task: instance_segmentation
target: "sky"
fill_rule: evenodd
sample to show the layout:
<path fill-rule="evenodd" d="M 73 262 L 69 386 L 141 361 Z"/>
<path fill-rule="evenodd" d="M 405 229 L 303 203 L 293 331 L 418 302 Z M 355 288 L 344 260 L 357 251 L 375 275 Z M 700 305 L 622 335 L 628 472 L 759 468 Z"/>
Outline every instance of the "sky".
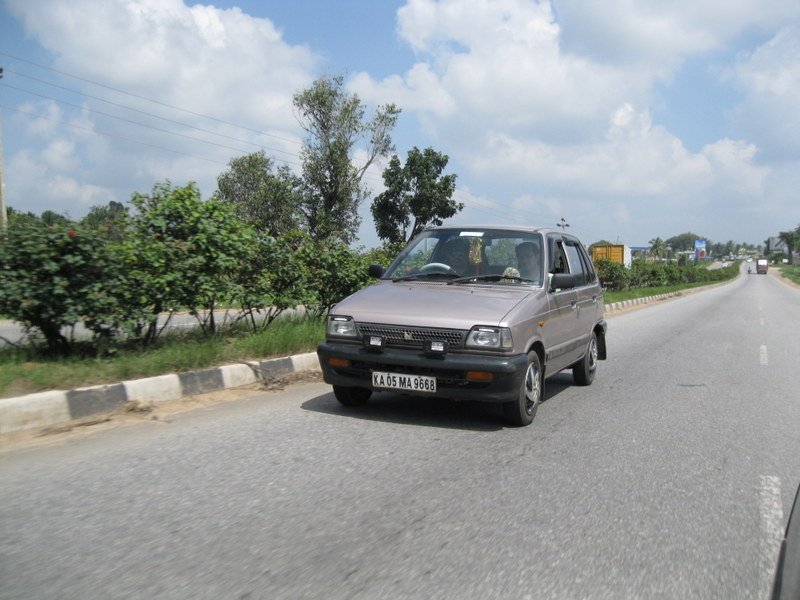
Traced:
<path fill-rule="evenodd" d="M 457 174 L 456 198 L 466 206 L 449 224 L 518 224 L 554 227 L 563 220 L 587 245 L 601 239 L 636 247 L 690 231 L 713 242 L 735 241 L 756 244 L 800 224 L 800 3 L 795 0 L 606 0 L 602 2 L 497 0 L 329 0 L 217 1 L 214 5 L 167 0 L 0 0 L 0 110 L 6 204 L 35 214 L 50 210 L 80 219 L 93 206 L 128 201 L 134 192 L 148 193 L 156 183 L 168 180 L 179 186 L 194 181 L 207 199 L 232 158 L 262 149 L 277 162 L 299 171 L 303 133 L 291 97 L 321 76 L 343 75 L 348 92 L 359 95 L 370 117 L 378 106 L 394 102 L 402 111 L 392 138 L 402 161 L 412 147 L 436 149 L 450 157 L 446 173 Z M 358 244 L 368 248 L 379 245 L 367 200 L 362 206 Z M 364 177 L 374 196 L 380 193 L 387 160 L 371 166 Z M 353 156 L 356 164 L 365 157 L 363 146 Z"/>

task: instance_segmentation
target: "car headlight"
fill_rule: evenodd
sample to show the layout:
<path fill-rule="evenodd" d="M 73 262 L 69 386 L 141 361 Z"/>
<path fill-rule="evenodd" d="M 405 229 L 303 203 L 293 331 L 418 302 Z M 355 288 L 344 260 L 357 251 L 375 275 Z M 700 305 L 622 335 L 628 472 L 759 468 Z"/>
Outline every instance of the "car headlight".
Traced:
<path fill-rule="evenodd" d="M 327 333 L 329 336 L 344 337 L 351 337 L 355 338 L 358 334 L 356 325 L 352 318 L 347 316 L 332 316 L 329 317 L 327 324 Z"/>
<path fill-rule="evenodd" d="M 511 332 L 508 328 L 501 327 L 479 326 L 475 326 L 470 331 L 467 337 L 466 344 L 466 348 L 487 349 L 509 349 L 513 347 Z"/>

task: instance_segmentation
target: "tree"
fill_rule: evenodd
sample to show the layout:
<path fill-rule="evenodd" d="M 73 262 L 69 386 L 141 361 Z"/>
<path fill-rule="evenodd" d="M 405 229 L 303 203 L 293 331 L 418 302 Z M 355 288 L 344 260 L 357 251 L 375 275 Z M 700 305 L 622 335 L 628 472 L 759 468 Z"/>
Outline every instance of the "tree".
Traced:
<path fill-rule="evenodd" d="M 95 206 L 91 207 L 89 213 L 81 220 L 81 224 L 89 229 L 97 232 L 111 240 L 119 241 L 123 238 L 126 218 L 128 215 L 128 208 L 121 203 L 112 200 L 105 206 Z"/>
<path fill-rule="evenodd" d="M 315 302 L 317 295 L 313 285 L 309 283 L 308 269 L 303 259 L 301 249 L 304 244 L 310 244 L 311 240 L 304 234 L 295 230 L 291 230 L 278 237 L 262 236 L 255 237 L 250 258 L 241 264 L 234 290 L 234 298 L 241 308 L 242 312 L 240 319 L 244 319 L 253 331 L 265 329 L 283 312 L 299 305 L 309 305 Z"/>
<path fill-rule="evenodd" d="M 40 218 L 43 223 L 48 226 L 57 226 L 64 227 L 68 226 L 72 222 L 69 218 L 62 214 L 60 214 L 50 210 L 46 210 L 41 214 Z"/>
<path fill-rule="evenodd" d="M 114 328 L 114 315 L 117 307 L 115 295 L 118 282 L 115 275 L 116 268 L 111 259 L 107 240 L 76 225 L 48 225 L 38 218 L 13 222 L 4 235 L 0 236 L 0 270 L 4 274 L 0 279 L 0 312 L 23 324 L 26 330 L 36 329 L 43 335 L 50 353 L 66 355 L 72 348 L 73 340 L 62 331 L 83 320 L 96 337 L 110 337 Z"/>
<path fill-rule="evenodd" d="M 794 250 L 798 245 L 798 241 L 800 241 L 800 225 L 796 230 L 779 232 L 778 238 L 786 245 L 788 252 L 788 264 L 793 264 L 793 254 Z"/>
<path fill-rule="evenodd" d="M 408 153 L 405 165 L 401 166 L 398 156 L 393 156 L 388 167 L 383 174 L 386 190 L 374 199 L 371 209 L 379 238 L 393 244 L 402 244 L 407 242 L 429 224 L 441 225 L 444 219 L 451 217 L 461 210 L 464 205 L 453 200 L 452 195 L 455 189 L 456 174 L 441 175 L 448 162 L 448 156 L 437 152 L 431 148 L 427 148 L 422 152 L 415 146 Z M 412 227 L 408 230 L 412 216 L 414 221 Z"/>
<path fill-rule="evenodd" d="M 12 227 L 16 225 L 37 223 L 41 221 L 40 217 L 29 211 L 24 212 L 17 210 L 8 205 L 7 210 L 8 228 Z"/>
<path fill-rule="evenodd" d="M 666 240 L 665 244 L 671 247 L 675 252 L 686 251 L 693 251 L 695 248 L 695 240 L 708 239 L 705 237 L 691 232 L 687 232 L 673 237 Z"/>
<path fill-rule="evenodd" d="M 659 236 L 649 241 L 651 254 L 657 258 L 659 258 L 664 251 L 666 247 L 665 243 Z"/>
<path fill-rule="evenodd" d="M 241 218 L 259 233 L 267 236 L 276 237 L 281 233 L 298 227 L 299 219 L 299 209 L 302 199 L 301 189 L 303 181 L 291 172 L 287 165 L 275 169 L 274 161 L 261 150 L 257 152 L 231 160 L 227 171 L 223 172 L 217 179 L 218 187 L 214 197 L 233 205 Z"/>
<path fill-rule="evenodd" d="M 241 264 L 248 260 L 252 242 L 252 231 L 235 215 L 231 206 L 217 199 L 202 201 L 199 191 L 193 183 L 178 189 L 168 182 L 155 185 L 150 195 L 135 193 L 131 201 L 138 211 L 131 224 L 131 232 L 117 248 L 117 253 L 126 281 L 123 304 L 130 308 L 129 329 L 136 335 L 141 335 L 145 344 L 152 343 L 159 336 L 158 314 L 183 308 L 198 318 L 204 331 L 213 334 L 216 329 L 213 310 L 223 300 L 228 300 L 232 294 L 233 282 Z M 200 314 L 200 309 L 205 309 L 205 317 Z"/>
<path fill-rule="evenodd" d="M 345 93 L 342 76 L 318 78 L 311 87 L 296 94 L 292 100 L 301 125 L 307 134 L 301 154 L 303 165 L 303 198 L 300 207 L 308 234 L 319 240 L 336 239 L 348 244 L 354 238 L 360 223 L 357 207 L 370 193 L 361 183 L 366 170 L 377 158 L 388 156 L 393 149 L 391 135 L 400 111 L 394 104 L 379 106 L 371 121 L 364 121 L 365 108 L 358 96 Z M 357 168 L 352 161 L 356 143 L 367 137 L 366 160 Z"/>

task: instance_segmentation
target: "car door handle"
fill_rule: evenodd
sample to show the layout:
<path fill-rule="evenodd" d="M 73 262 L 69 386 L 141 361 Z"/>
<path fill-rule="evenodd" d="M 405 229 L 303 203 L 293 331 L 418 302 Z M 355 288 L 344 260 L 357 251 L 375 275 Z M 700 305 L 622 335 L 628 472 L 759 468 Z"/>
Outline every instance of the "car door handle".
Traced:
<path fill-rule="evenodd" d="M 577 308 L 577 300 L 576 302 L 575 300 L 570 302 L 571 307 L 573 310 Z"/>

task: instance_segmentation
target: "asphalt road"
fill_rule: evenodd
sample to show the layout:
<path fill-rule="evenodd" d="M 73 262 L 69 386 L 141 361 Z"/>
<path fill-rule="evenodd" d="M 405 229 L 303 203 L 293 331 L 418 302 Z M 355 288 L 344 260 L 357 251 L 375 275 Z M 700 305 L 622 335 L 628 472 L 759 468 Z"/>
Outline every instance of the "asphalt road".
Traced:
<path fill-rule="evenodd" d="M 343 409 L 323 384 L 308 384 L 175 416 L 170 423 L 145 423 L 103 431 L 41 447 L 0 452 L 0 598 L 244 598 L 285 599 L 690 598 L 767 599 L 780 538 L 800 476 L 800 404 L 797 392 L 800 293 L 770 277 L 746 275 L 731 284 L 609 318 L 608 356 L 591 388 L 572 387 L 569 374 L 552 378 L 532 427 L 505 429 L 497 408 L 380 394 L 363 409 Z"/>

